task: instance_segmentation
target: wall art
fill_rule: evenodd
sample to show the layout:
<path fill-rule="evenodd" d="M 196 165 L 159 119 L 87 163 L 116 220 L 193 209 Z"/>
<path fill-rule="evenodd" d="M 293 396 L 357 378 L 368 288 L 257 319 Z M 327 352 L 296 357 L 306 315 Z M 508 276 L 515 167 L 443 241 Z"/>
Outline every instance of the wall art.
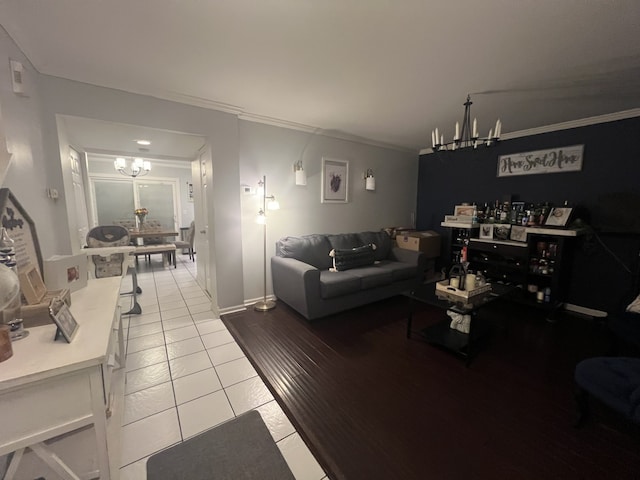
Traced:
<path fill-rule="evenodd" d="M 349 161 L 326 158 L 323 158 L 322 163 L 321 203 L 348 203 L 348 173 Z"/>
<path fill-rule="evenodd" d="M 498 156 L 497 173 L 497 177 L 507 177 L 520 175 L 543 174 L 582 171 L 584 145 L 576 145 L 543 150 L 519 153 Z"/>

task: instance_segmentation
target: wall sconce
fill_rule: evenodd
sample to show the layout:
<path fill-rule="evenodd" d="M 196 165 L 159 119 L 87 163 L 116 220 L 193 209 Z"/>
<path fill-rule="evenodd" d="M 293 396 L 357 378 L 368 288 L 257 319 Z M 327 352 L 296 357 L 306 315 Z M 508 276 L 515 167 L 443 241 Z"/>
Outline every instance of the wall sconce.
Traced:
<path fill-rule="evenodd" d="M 367 169 L 365 176 L 365 189 L 369 191 L 375 191 L 376 188 L 375 183 L 375 178 L 372 169 Z"/>
<path fill-rule="evenodd" d="M 295 184 L 299 186 L 306 186 L 307 182 L 306 173 L 303 168 L 302 161 L 300 160 L 294 164 L 295 180 Z"/>

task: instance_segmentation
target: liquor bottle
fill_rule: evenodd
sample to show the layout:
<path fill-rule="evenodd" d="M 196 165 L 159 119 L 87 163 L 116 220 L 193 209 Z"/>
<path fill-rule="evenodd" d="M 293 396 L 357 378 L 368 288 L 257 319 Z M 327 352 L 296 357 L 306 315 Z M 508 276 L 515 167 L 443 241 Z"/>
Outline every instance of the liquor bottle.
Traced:
<path fill-rule="evenodd" d="M 478 211 L 477 207 L 475 203 L 473 203 L 472 222 L 472 224 L 474 224 L 478 223 Z"/>
<path fill-rule="evenodd" d="M 500 223 L 508 223 L 508 216 L 510 213 L 510 203 L 508 202 L 504 202 L 500 214 Z"/>

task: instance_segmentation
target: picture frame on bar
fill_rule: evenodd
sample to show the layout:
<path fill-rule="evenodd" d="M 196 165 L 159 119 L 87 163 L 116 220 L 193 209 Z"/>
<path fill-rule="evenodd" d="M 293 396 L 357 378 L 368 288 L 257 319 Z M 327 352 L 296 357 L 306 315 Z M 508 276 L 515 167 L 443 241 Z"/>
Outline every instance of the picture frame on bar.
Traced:
<path fill-rule="evenodd" d="M 546 226 L 565 227 L 567 224 L 571 215 L 573 209 L 570 207 L 555 207 L 550 210 L 549 215 L 548 215 L 544 224 Z"/>
<path fill-rule="evenodd" d="M 481 224 L 480 226 L 479 237 L 481 239 L 493 239 L 494 235 L 494 224 Z"/>

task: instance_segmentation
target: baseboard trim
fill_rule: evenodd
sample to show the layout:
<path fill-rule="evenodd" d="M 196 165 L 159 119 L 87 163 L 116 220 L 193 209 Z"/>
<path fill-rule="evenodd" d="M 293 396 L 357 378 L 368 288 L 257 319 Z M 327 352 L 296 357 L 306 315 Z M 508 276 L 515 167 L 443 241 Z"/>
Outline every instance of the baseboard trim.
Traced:
<path fill-rule="evenodd" d="M 219 315 L 222 316 L 222 315 L 234 313 L 246 310 L 246 306 L 242 305 L 236 305 L 238 306 L 227 307 L 219 310 Z"/>

